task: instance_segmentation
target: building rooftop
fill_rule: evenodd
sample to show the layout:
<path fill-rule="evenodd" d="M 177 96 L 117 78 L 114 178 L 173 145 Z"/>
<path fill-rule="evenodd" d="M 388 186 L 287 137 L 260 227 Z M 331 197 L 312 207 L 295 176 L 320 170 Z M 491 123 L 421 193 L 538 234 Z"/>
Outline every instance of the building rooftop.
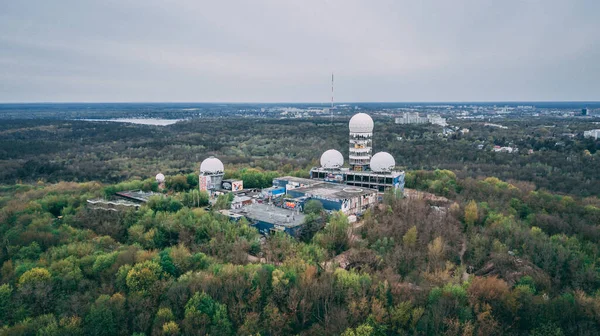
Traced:
<path fill-rule="evenodd" d="M 301 184 L 306 184 L 311 185 L 315 183 L 316 183 L 316 181 L 312 179 L 295 177 L 293 176 L 286 176 L 282 177 L 274 178 L 274 182 L 276 180 L 284 180 L 290 182 L 295 182 Z"/>
<path fill-rule="evenodd" d="M 247 201 L 252 200 L 252 198 L 247 196 L 235 196 L 232 202 L 233 203 L 243 202 Z"/>
<path fill-rule="evenodd" d="M 371 171 L 364 171 L 342 170 L 334 170 L 328 169 L 321 167 L 316 167 L 311 169 L 311 171 L 324 172 L 335 174 L 341 174 L 352 175 L 363 176 L 386 177 L 395 177 L 404 174 L 404 171 L 391 171 L 388 173 L 379 173 Z"/>
<path fill-rule="evenodd" d="M 311 186 L 303 187 L 294 189 L 294 192 L 301 192 L 308 196 L 316 196 L 325 199 L 349 199 L 355 197 L 376 194 L 378 191 L 374 189 L 364 188 L 335 183 L 322 182 Z"/>
<path fill-rule="evenodd" d="M 156 195 L 161 195 L 163 194 L 152 192 L 146 192 L 139 190 L 129 190 L 131 191 L 126 191 L 116 192 L 115 195 L 120 196 L 130 200 L 132 200 L 140 202 L 147 202 L 150 197 Z"/>
<path fill-rule="evenodd" d="M 277 207 L 273 205 L 256 203 L 239 209 L 233 209 L 228 211 L 232 214 L 242 215 L 251 220 L 255 220 L 282 226 L 287 228 L 301 225 L 304 221 L 304 214 L 294 211 Z"/>
<path fill-rule="evenodd" d="M 98 205 L 105 206 L 116 206 L 135 207 L 137 208 L 141 206 L 140 205 L 139 203 L 136 203 L 125 200 L 119 199 L 111 200 L 107 200 L 99 198 L 95 198 L 97 199 L 89 199 L 88 198 L 87 203 L 94 206 Z"/>

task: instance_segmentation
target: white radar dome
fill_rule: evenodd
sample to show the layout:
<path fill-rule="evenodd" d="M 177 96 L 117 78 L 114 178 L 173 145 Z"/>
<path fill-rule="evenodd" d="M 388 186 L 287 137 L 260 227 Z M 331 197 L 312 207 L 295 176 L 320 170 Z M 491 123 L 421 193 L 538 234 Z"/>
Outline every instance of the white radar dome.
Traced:
<path fill-rule="evenodd" d="M 160 173 L 156 175 L 156 181 L 160 183 L 164 182 L 165 180 L 165 176 L 161 173 Z"/>
<path fill-rule="evenodd" d="M 379 172 L 388 172 L 392 170 L 395 166 L 395 160 L 392 155 L 386 152 L 379 152 L 374 154 L 370 161 L 370 167 L 372 171 Z"/>
<path fill-rule="evenodd" d="M 203 161 L 200 166 L 200 172 L 203 173 L 213 174 L 219 172 L 224 172 L 224 166 L 222 162 L 218 159 L 213 156 L 211 156 Z"/>
<path fill-rule="evenodd" d="M 350 120 L 349 125 L 350 132 L 355 133 L 372 133 L 374 125 L 372 118 L 368 114 L 362 113 L 358 113 L 353 116 Z"/>
<path fill-rule="evenodd" d="M 331 169 L 338 168 L 342 167 L 344 163 L 344 159 L 342 154 L 338 151 L 334 149 L 331 149 L 326 151 L 321 155 L 320 162 L 322 167 L 325 168 Z"/>

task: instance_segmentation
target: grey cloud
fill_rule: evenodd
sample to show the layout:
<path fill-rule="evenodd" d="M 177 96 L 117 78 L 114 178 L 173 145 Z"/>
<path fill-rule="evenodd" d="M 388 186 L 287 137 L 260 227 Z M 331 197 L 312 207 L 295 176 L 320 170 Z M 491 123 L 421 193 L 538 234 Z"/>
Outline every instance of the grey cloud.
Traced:
<path fill-rule="evenodd" d="M 329 78 L 331 70 L 336 73 L 336 101 L 598 100 L 600 69 L 600 22 L 595 18 L 600 9 L 600 2 L 592 0 L 550 0 L 360 1 L 317 1 L 160 1 L 156 0 L 106 1 L 7 1 L 0 4 L 0 101 L 253 101 L 326 102 L 329 98 Z"/>

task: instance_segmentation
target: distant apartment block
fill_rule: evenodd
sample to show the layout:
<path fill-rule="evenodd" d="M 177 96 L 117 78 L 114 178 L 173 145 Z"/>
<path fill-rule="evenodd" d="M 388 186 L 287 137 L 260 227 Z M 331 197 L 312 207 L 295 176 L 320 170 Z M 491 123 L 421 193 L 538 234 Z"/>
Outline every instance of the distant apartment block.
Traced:
<path fill-rule="evenodd" d="M 508 127 L 506 126 L 501 125 L 497 124 L 489 123 L 484 123 L 484 126 L 490 127 L 494 127 L 504 129 L 508 129 Z"/>
<path fill-rule="evenodd" d="M 492 151 L 496 152 L 509 153 L 518 153 L 518 148 L 508 147 L 494 146 L 492 150 Z"/>
<path fill-rule="evenodd" d="M 584 137 L 588 138 L 589 137 L 593 137 L 591 138 L 598 139 L 600 136 L 600 129 L 596 129 L 594 130 L 585 131 L 584 133 Z"/>
<path fill-rule="evenodd" d="M 441 117 L 439 114 L 430 114 L 422 118 L 418 112 L 405 112 L 402 116 L 395 119 L 395 124 L 425 124 L 429 123 L 441 126 L 447 126 L 446 119 Z"/>

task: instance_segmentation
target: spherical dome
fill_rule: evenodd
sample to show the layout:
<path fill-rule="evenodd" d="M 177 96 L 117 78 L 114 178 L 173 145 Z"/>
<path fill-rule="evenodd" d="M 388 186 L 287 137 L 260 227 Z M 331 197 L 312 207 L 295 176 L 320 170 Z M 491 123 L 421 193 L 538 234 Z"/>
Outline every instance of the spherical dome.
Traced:
<path fill-rule="evenodd" d="M 370 162 L 370 166 L 372 171 L 379 172 L 388 172 L 392 170 L 395 166 L 395 160 L 392 155 L 386 152 L 379 152 L 374 154 Z"/>
<path fill-rule="evenodd" d="M 330 149 L 330 150 L 325 151 L 322 155 L 320 159 L 321 166 L 324 168 L 332 169 L 334 168 L 338 168 L 342 167 L 344 163 L 344 159 L 342 154 L 338 151 L 334 149 Z"/>
<path fill-rule="evenodd" d="M 372 119 L 368 114 L 362 113 L 358 113 L 353 116 L 350 120 L 349 125 L 350 132 L 355 133 L 370 133 L 373 131 L 374 123 Z"/>
<path fill-rule="evenodd" d="M 224 166 L 222 162 L 218 159 L 213 156 L 211 156 L 203 161 L 201 164 L 200 168 L 200 172 L 203 173 L 211 174 L 219 172 L 224 172 Z"/>
<path fill-rule="evenodd" d="M 165 180 L 165 176 L 161 173 L 160 173 L 156 175 L 156 181 L 160 183 L 164 182 Z"/>

